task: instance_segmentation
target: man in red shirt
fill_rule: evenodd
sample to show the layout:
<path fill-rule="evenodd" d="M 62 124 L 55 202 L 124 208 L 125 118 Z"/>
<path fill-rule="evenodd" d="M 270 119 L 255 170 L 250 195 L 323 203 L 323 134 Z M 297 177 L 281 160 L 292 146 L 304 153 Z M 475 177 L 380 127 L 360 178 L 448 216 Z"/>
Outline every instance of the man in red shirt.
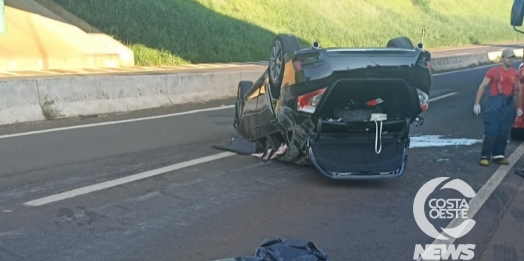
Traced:
<path fill-rule="evenodd" d="M 501 65 L 489 69 L 478 89 L 474 109 L 474 113 L 478 115 L 480 112 L 480 101 L 486 87 L 490 85 L 488 105 L 484 117 L 484 132 L 480 164 L 484 166 L 489 165 L 489 160 L 491 156 L 493 162 L 506 165 L 510 163 L 505 157 L 505 153 L 508 137 L 513 123 L 515 119 L 515 97 L 517 106 L 517 115 L 522 115 L 521 102 L 521 92 L 520 75 L 516 69 L 512 67 L 515 57 L 515 55 L 512 49 L 506 49 L 502 52 Z"/>

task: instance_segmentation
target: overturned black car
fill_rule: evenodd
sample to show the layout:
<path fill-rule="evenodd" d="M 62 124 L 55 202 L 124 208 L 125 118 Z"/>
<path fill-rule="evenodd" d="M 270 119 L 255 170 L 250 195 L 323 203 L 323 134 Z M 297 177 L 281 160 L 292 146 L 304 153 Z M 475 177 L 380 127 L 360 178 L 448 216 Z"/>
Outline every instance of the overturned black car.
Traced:
<path fill-rule="evenodd" d="M 420 113 L 427 109 L 431 82 L 430 54 L 420 43 L 415 47 L 407 37 L 392 38 L 385 47 L 369 48 L 322 48 L 317 41 L 309 47 L 301 49 L 295 35 L 281 34 L 275 37 L 271 48 L 269 67 L 256 82 L 241 81 L 238 86 L 237 100 L 235 105 L 234 126 L 238 134 L 248 140 L 256 142 L 256 152 L 267 154 L 262 158 L 272 158 L 267 152 L 275 153 L 279 148 L 282 153 L 275 157 L 281 161 L 297 163 L 311 163 L 323 174 L 332 179 L 365 179 L 398 177 L 403 174 L 407 160 L 409 145 L 409 133 L 411 124 L 421 124 Z"/>

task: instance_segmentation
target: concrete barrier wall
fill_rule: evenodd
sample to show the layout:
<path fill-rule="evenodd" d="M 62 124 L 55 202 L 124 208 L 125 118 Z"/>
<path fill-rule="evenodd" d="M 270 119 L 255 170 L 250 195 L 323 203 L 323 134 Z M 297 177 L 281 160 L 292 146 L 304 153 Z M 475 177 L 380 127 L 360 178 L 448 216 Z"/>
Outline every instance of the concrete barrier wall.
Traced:
<path fill-rule="evenodd" d="M 179 74 L 167 76 L 167 93 L 172 104 L 178 104 L 200 102 L 233 97 L 236 95 L 237 87 L 240 80 L 249 80 L 254 81 L 260 77 L 264 70 L 259 71 L 247 72 L 228 72 L 216 73 L 194 74 Z"/>
<path fill-rule="evenodd" d="M 173 74 L 114 76 L 67 77 L 24 80 L 0 80 L 0 125 L 10 124 L 84 115 L 92 115 L 131 111 L 187 103 L 202 102 L 220 99 L 235 97 L 238 82 L 242 80 L 256 81 L 265 70 L 265 66 L 248 71 L 228 72 Z M 500 52 L 437 58 L 432 59 L 432 65 L 434 72 L 453 70 L 500 61 Z M 516 49 L 516 54 L 522 58 L 522 50 Z"/>
<path fill-rule="evenodd" d="M 460 55 L 448 57 L 436 58 L 432 59 L 432 67 L 436 72 L 441 71 L 446 71 L 453 70 L 475 66 L 478 66 L 500 62 L 501 55 L 502 51 L 494 51 L 496 52 L 491 52 L 476 54 Z M 523 49 L 514 49 L 516 56 L 522 58 L 523 56 Z"/>
<path fill-rule="evenodd" d="M 0 125 L 19 123 L 46 120 L 42 112 L 39 102 L 39 95 L 36 81 L 32 80 L 17 80 L 15 81 L 0 81 Z"/>
<path fill-rule="evenodd" d="M 435 72 L 451 70 L 470 67 L 471 66 L 478 66 L 486 64 L 492 63 L 487 54 L 477 54 L 473 55 L 469 55 L 457 56 L 441 58 L 432 59 L 431 66 Z"/>
<path fill-rule="evenodd" d="M 51 114 L 52 118 L 61 117 L 69 117 L 81 115 L 89 115 L 111 113 L 138 110 L 170 105 L 166 89 L 166 75 L 145 75 L 143 76 L 133 76 L 123 77 L 119 76 L 97 77 L 59 78 L 51 79 L 37 79 L 39 93 L 39 97 L 42 108 L 47 114 Z"/>

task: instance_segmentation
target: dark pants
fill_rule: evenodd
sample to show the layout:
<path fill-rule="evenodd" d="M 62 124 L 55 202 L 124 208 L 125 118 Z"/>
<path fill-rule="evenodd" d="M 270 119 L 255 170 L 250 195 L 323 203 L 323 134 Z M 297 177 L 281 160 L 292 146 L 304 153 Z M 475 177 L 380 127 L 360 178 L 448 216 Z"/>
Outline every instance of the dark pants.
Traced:
<path fill-rule="evenodd" d="M 511 128 L 516 116 L 513 96 L 507 96 L 500 95 L 496 96 L 490 96 L 484 118 L 484 134 L 481 154 L 481 158 L 490 158 L 491 155 L 494 158 L 499 158 L 504 157 L 508 138 Z"/>

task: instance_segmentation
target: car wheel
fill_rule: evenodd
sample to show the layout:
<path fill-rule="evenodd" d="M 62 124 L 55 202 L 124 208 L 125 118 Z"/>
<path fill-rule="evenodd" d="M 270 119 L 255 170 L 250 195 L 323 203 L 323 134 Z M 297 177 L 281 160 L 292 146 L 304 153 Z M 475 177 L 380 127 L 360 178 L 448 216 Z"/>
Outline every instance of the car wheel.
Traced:
<path fill-rule="evenodd" d="M 235 104 L 234 126 L 236 130 L 237 125 L 238 126 L 240 119 L 240 112 L 243 108 L 245 99 L 244 96 L 247 92 L 253 86 L 253 82 L 251 81 L 240 81 L 238 86 L 237 89 L 237 96 Z"/>
<path fill-rule="evenodd" d="M 516 141 L 520 141 L 524 140 L 524 129 L 520 128 L 516 128 L 512 127 L 511 130 L 511 134 L 510 132 L 511 139 Z"/>
<path fill-rule="evenodd" d="M 396 37 L 398 38 L 393 38 L 388 41 L 386 47 L 396 48 L 413 49 L 415 48 L 411 40 L 407 37 Z"/>
<path fill-rule="evenodd" d="M 269 74 L 270 86 L 273 88 L 278 88 L 281 86 L 284 73 L 285 61 L 285 55 L 290 54 L 300 49 L 299 42 L 297 38 L 293 35 L 289 34 L 278 34 L 274 39 L 272 45 L 270 49 L 270 55 L 269 66 L 268 70 Z"/>

